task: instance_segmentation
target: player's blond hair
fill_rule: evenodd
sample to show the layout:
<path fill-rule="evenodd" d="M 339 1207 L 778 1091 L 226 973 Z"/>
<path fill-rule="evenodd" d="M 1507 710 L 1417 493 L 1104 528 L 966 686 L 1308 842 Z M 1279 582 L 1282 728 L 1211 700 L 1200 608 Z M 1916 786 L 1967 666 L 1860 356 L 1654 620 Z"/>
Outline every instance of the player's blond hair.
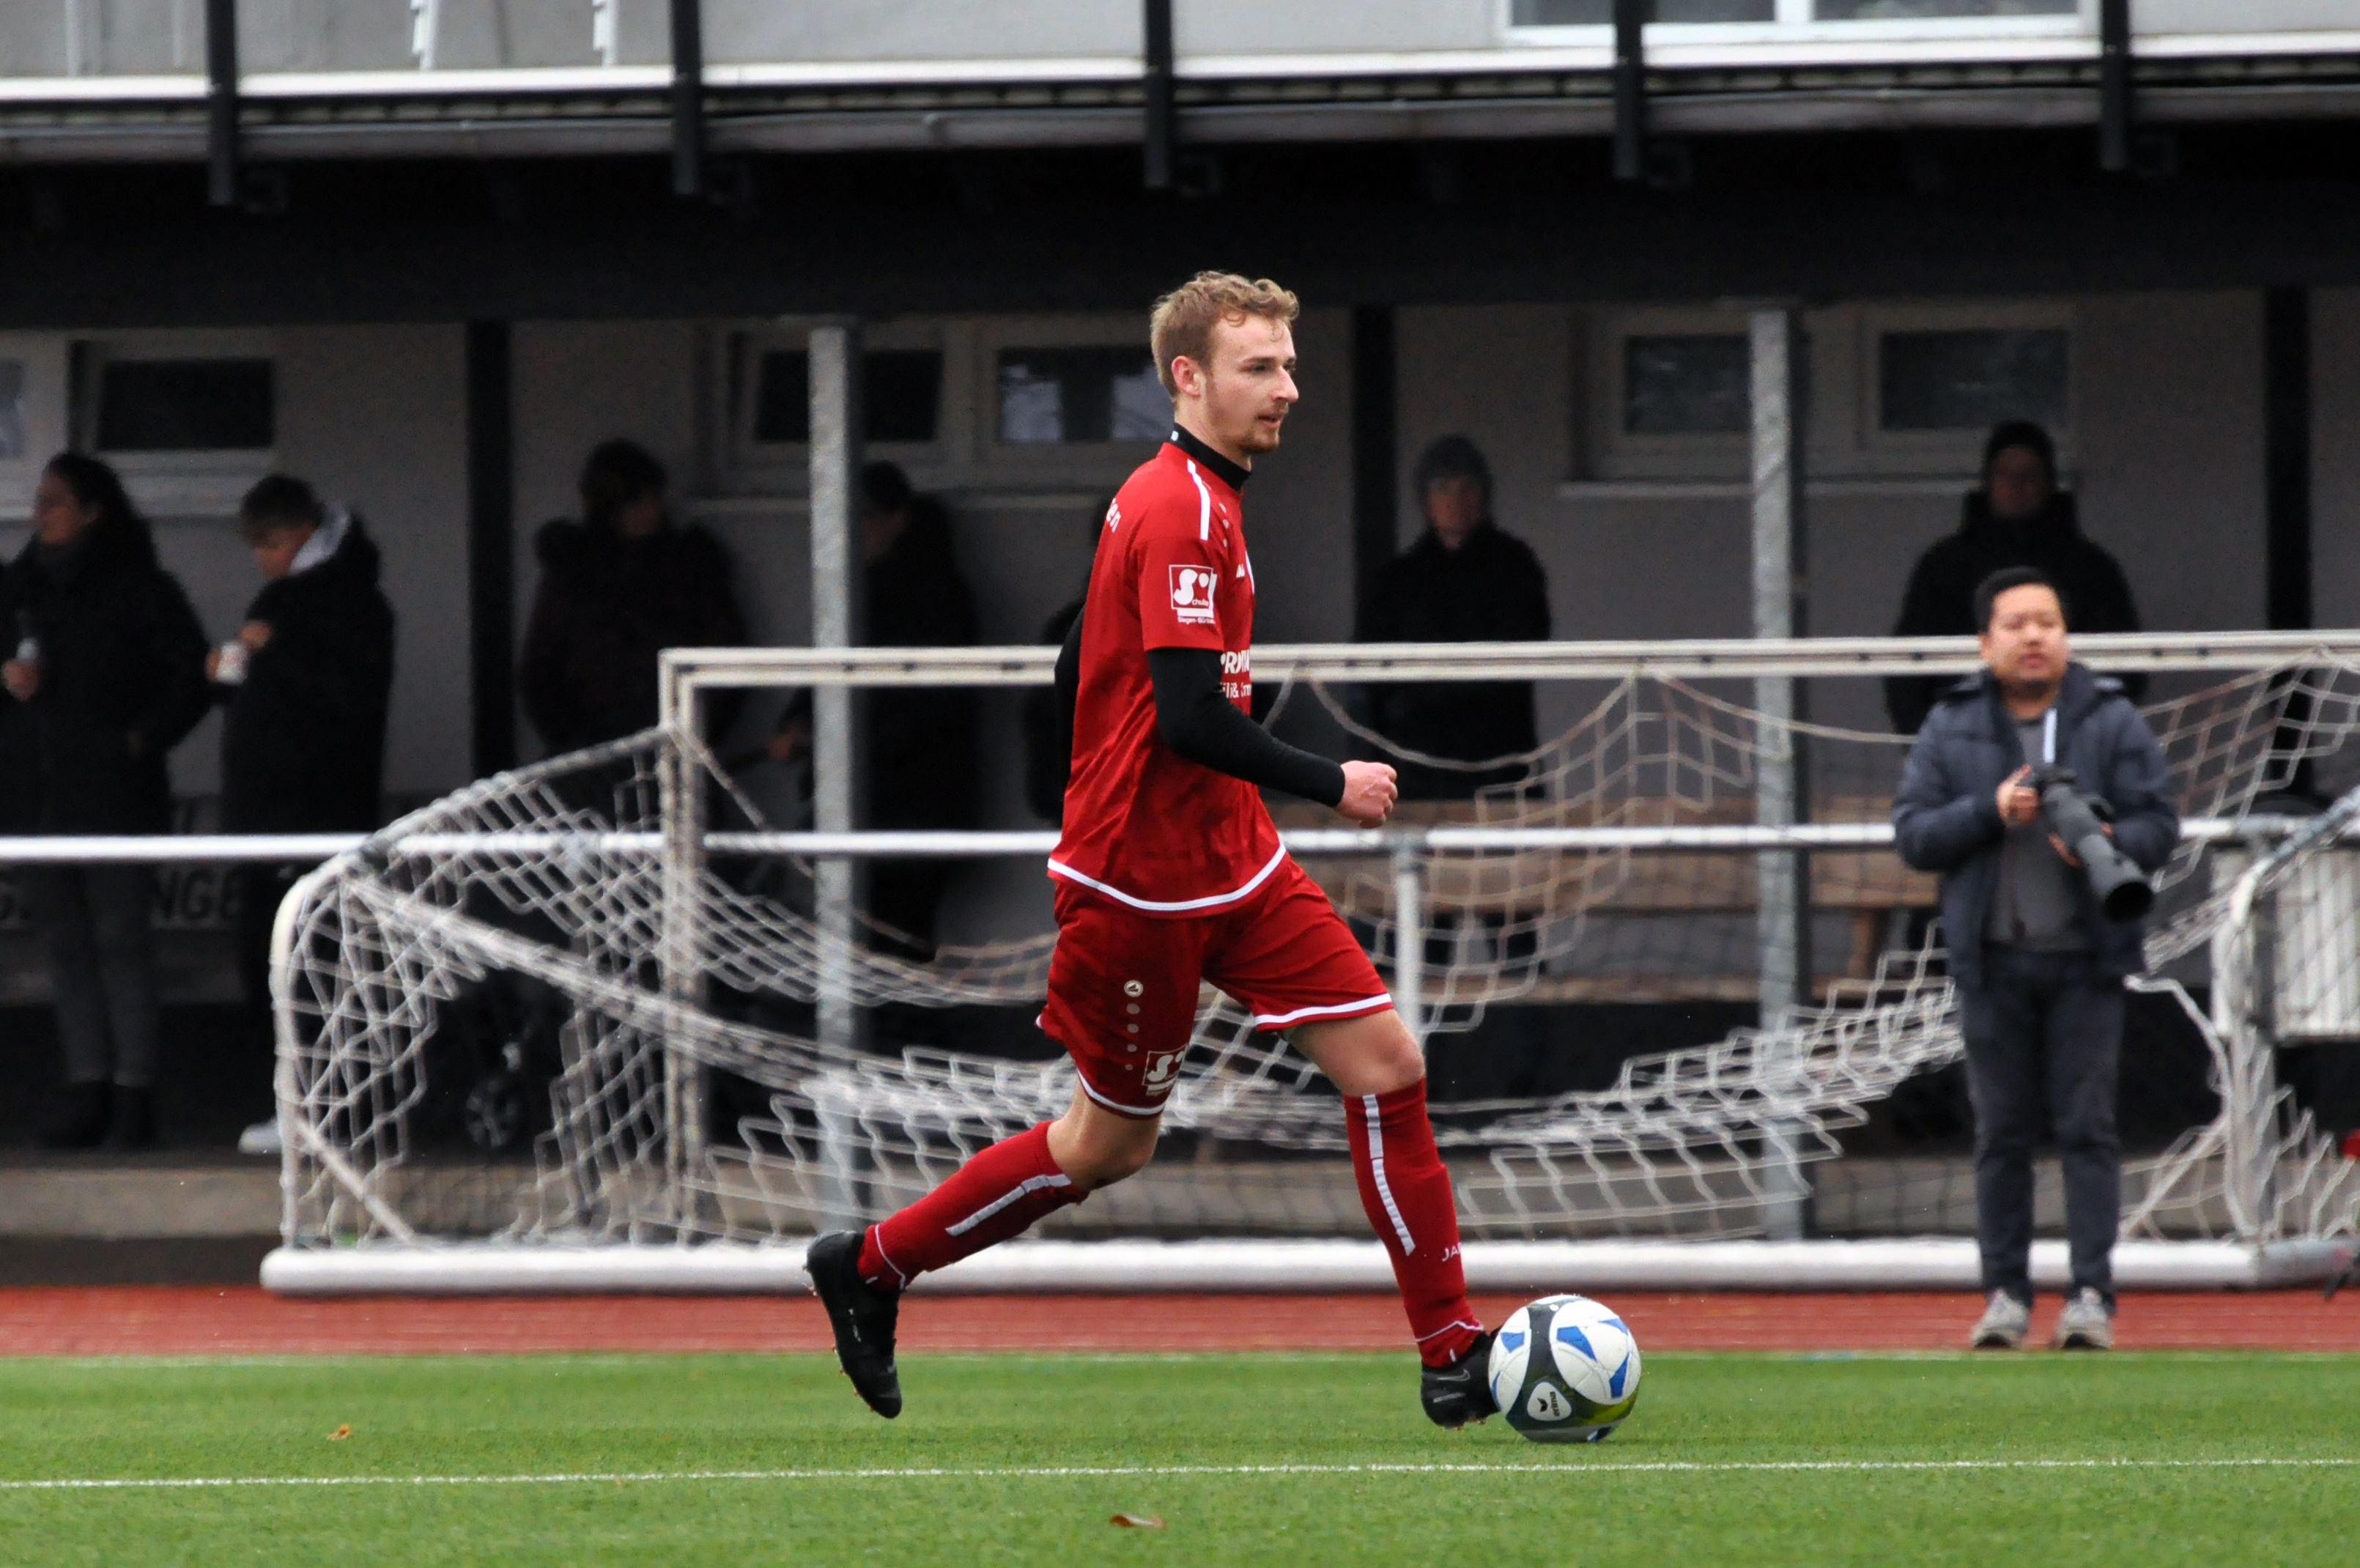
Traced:
<path fill-rule="evenodd" d="M 1236 274 L 1207 270 L 1156 301 L 1151 318 L 1151 345 L 1159 378 L 1168 393 L 1178 396 L 1171 365 L 1176 357 L 1185 356 L 1201 366 L 1209 366 L 1213 329 L 1221 321 L 1240 323 L 1253 316 L 1291 323 L 1300 312 L 1297 296 L 1268 279 L 1250 280 Z"/>

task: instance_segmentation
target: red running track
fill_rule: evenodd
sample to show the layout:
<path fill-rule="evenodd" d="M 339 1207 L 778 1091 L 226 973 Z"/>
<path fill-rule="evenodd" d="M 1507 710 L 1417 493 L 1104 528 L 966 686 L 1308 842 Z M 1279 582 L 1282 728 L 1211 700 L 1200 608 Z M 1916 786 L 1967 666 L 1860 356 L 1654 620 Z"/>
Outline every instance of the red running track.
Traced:
<path fill-rule="evenodd" d="M 410 1354 L 548 1352 L 818 1352 L 829 1346 L 823 1313 L 810 1298 L 746 1297 L 278 1298 L 257 1288 L 116 1287 L 0 1288 L 0 1355 Z M 1386 1296 L 1116 1296 L 915 1298 L 903 1310 L 901 1346 L 911 1351 L 1102 1350 L 1406 1349 L 1406 1332 L 1397 1303 Z M 1948 1292 L 1830 1295 L 1616 1292 L 1612 1299 L 1649 1350 L 1891 1351 L 1958 1349 L 1981 1304 L 1972 1296 Z M 2124 1297 L 2116 1329 L 2123 1349 L 2258 1349 L 2360 1352 L 2360 1289 L 2325 1303 L 2316 1292 L 2137 1294 Z M 1493 1322 L 1520 1304 L 1513 1297 L 1482 1297 L 1475 1304 Z M 2059 1303 L 2046 1299 L 2035 1328 L 2045 1338 Z"/>

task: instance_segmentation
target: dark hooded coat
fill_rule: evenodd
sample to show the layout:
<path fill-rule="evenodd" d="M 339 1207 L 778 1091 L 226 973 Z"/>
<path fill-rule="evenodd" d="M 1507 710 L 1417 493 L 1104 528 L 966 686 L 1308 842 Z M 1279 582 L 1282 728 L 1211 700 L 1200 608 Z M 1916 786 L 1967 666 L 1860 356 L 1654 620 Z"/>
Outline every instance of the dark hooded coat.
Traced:
<path fill-rule="evenodd" d="M 2139 617 L 2122 570 L 2111 554 L 2081 533 L 2073 496 L 2057 493 L 2039 515 L 2016 522 L 1993 516 L 1986 493 L 1979 489 L 1966 496 L 1960 528 L 1927 549 L 1912 571 L 1893 635 L 1912 637 L 1978 635 L 1972 607 L 1974 589 L 1993 572 L 2018 566 L 2037 568 L 2057 585 L 2065 598 L 2069 629 L 2077 634 L 2141 630 Z M 1952 676 L 1888 676 L 1885 682 L 1887 710 L 1897 732 L 1916 733 Z M 2144 679 L 2125 676 L 2122 684 L 2134 703 L 2145 693 Z"/>
<path fill-rule="evenodd" d="M 394 654 L 394 614 L 379 586 L 380 554 L 357 517 L 351 517 L 340 543 L 325 561 L 265 585 L 247 609 L 246 620 L 268 623 L 272 635 L 249 659 L 246 678 L 238 685 L 216 687 L 225 710 L 222 761 L 224 828 L 232 832 L 367 831 L 378 826 L 385 739 Z"/>
<path fill-rule="evenodd" d="M 1377 574 L 1362 607 L 1357 639 L 1363 641 L 1448 642 L 1546 641 L 1552 634 L 1545 571 L 1530 547 L 1486 520 L 1467 534 L 1456 549 L 1448 548 L 1431 529 Z M 1376 685 L 1366 689 L 1370 728 L 1405 748 L 1431 755 L 1470 762 L 1532 751 L 1536 745 L 1534 686 L 1529 683 L 1452 681 Z M 1527 769 L 1520 763 L 1480 773 L 1429 768 L 1382 751 L 1378 758 L 1396 764 L 1404 798 L 1466 798 L 1480 785 L 1523 777 Z"/>
<path fill-rule="evenodd" d="M 21 831 L 69 834 L 161 834 L 171 827 L 171 797 L 165 758 L 206 713 L 205 635 L 180 584 L 159 565 L 151 534 L 143 521 L 109 518 L 93 524 L 63 552 L 30 541 L 7 573 L 8 648 L 28 634 L 38 642 L 41 680 L 29 704 L 0 695 L 0 812 Z"/>
<path fill-rule="evenodd" d="M 731 587 L 729 564 L 718 542 L 704 528 L 666 525 L 645 539 L 627 539 L 604 523 L 555 521 L 541 527 L 535 543 L 542 572 L 520 659 L 519 682 L 526 713 L 552 754 L 578 750 L 651 727 L 658 719 L 658 653 L 667 647 L 740 645 L 746 641 L 746 627 Z M 707 700 L 707 733 L 722 735 L 740 705 L 739 694 L 721 693 Z"/>

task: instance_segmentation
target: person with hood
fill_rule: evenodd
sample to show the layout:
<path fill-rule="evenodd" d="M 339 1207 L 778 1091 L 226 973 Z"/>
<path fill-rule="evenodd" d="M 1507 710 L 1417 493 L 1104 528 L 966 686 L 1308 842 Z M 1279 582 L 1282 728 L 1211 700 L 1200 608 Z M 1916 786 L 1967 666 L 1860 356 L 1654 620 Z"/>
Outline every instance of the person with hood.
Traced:
<path fill-rule="evenodd" d="M 2121 684 L 2072 661 L 2067 633 L 2072 601 L 2037 569 L 2013 566 L 1990 575 L 1972 594 L 1985 672 L 1946 686 L 1911 746 L 1891 812 L 1898 856 L 1912 868 L 1940 873 L 1941 918 L 1950 974 L 1957 988 L 1974 1125 L 1974 1173 L 1984 1311 L 1970 1336 L 1974 1348 L 2018 1348 L 2026 1339 L 2033 1294 L 2027 1262 L 2034 1227 L 2033 1146 L 2044 1122 L 2053 1127 L 2062 1168 L 2071 1286 L 2055 1332 L 2060 1348 L 2110 1349 L 2114 1298 L 2110 1258 L 2120 1223 L 2121 1158 L 2116 1117 L 2125 979 L 2145 968 L 2142 922 L 2109 918 L 2078 861 L 2048 823 L 2033 771 L 2070 768 L 2124 854 L 2150 874 L 2168 861 L 2180 837 L 2165 756 Z"/>
<path fill-rule="evenodd" d="M 935 497 L 918 494 L 899 465 L 880 460 L 867 465 L 861 476 L 860 539 L 864 560 L 862 645 L 873 647 L 970 646 L 979 640 L 973 593 L 957 568 L 947 508 Z M 870 690 L 860 699 L 866 764 L 860 828 L 879 830 L 967 829 L 981 823 L 978 714 L 973 691 L 956 687 Z M 867 869 L 869 915 L 894 936 L 880 935 L 880 947 L 923 962 L 934 956 L 937 907 L 955 867 L 953 862 L 897 858 L 871 860 Z M 783 762 L 801 759 L 811 746 L 810 696 L 802 692 L 783 713 L 770 754 Z"/>
<path fill-rule="evenodd" d="M 2074 497 L 2059 489 L 2055 445 L 2042 426 L 2024 420 L 1997 424 L 1984 444 L 1982 488 L 1966 495 L 1960 529 L 1927 548 L 1910 574 L 1894 636 L 1969 636 L 1979 634 L 1972 607 L 1976 586 L 2003 568 L 2030 567 L 2053 581 L 2072 608 L 2076 632 L 2133 632 L 2142 629 L 2127 582 L 2114 556 L 2081 532 Z M 1916 734 L 1950 677 L 1890 676 L 1885 682 L 1887 711 L 1898 733 Z M 2145 692 L 2144 677 L 2125 676 L 2121 684 L 2135 703 Z"/>
<path fill-rule="evenodd" d="M 41 835 L 164 834 L 172 825 L 166 757 L 205 714 L 204 634 L 179 583 L 159 566 L 151 533 L 108 464 L 69 451 L 46 464 L 33 496 L 33 535 L 8 574 L 16 651 L 0 670 L 9 701 L 5 722 L 15 806 L 24 830 Z M 137 865 L 66 865 L 27 870 L 22 883 L 46 949 L 65 1072 L 62 1091 L 43 1135 L 49 1147 L 143 1148 L 158 1142 L 154 1085 L 158 1049 L 158 1003 L 150 920 L 155 887 L 150 869 Z"/>
<path fill-rule="evenodd" d="M 554 520 L 540 529 L 535 544 L 542 574 L 521 652 L 519 684 L 526 713 L 552 755 L 579 750 L 650 728 L 658 719 L 658 652 L 666 647 L 741 645 L 748 636 L 722 547 L 706 529 L 675 524 L 667 506 L 668 473 L 660 460 L 632 441 L 605 441 L 591 452 L 579 478 L 583 521 Z M 742 694 L 724 692 L 706 698 L 707 734 L 724 734 L 742 702 Z"/>
<path fill-rule="evenodd" d="M 1464 435 L 1448 435 L 1431 444 L 1416 466 L 1414 484 L 1428 526 L 1418 541 L 1381 570 L 1364 597 L 1355 640 L 1380 642 L 1545 641 L 1552 635 L 1545 571 L 1531 547 L 1501 529 L 1492 517 L 1492 477 L 1481 451 Z M 1534 689 L 1530 683 L 1453 681 L 1374 685 L 1364 696 L 1370 727 L 1407 751 L 1469 762 L 1528 752 L 1536 747 Z M 1470 798 L 1483 785 L 1521 779 L 1528 770 L 1520 761 L 1480 772 L 1437 768 L 1382 749 L 1372 758 L 1396 766 L 1403 800 Z"/>
<path fill-rule="evenodd" d="M 394 658 L 394 613 L 378 586 L 380 556 L 358 516 L 346 507 L 323 503 L 307 482 L 274 474 L 252 486 L 241 503 L 237 525 L 264 580 L 236 635 L 205 656 L 204 672 L 225 712 L 222 748 L 222 828 L 234 834 L 369 831 L 379 826 L 383 753 Z M 268 964 L 273 920 L 302 864 L 251 864 L 238 868 L 238 963 L 252 1036 L 266 1053 L 272 1046 Z M 276 1153 L 276 1123 L 268 1119 L 248 1129 L 240 1145 L 249 1152 Z"/>

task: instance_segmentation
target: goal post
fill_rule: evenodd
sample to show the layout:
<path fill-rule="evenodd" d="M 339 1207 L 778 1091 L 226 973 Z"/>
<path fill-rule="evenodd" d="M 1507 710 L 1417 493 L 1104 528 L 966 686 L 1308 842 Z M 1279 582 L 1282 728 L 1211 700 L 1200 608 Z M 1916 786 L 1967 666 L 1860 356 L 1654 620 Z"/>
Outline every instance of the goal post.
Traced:
<path fill-rule="evenodd" d="M 728 687 L 1038 686 L 1052 678 L 1053 648 L 671 650 L 661 657 L 662 723 L 646 734 L 480 782 L 395 824 L 307 879 L 281 912 L 275 967 L 287 1212 L 265 1281 L 284 1289 L 562 1288 L 706 1288 L 786 1275 L 814 1230 L 890 1212 L 983 1145 L 1064 1109 L 1072 1070 L 1032 1040 L 965 1038 L 916 1019 L 1030 1017 L 1044 988 L 1050 933 L 1008 929 L 918 963 L 896 955 L 821 869 L 884 855 L 985 861 L 1039 858 L 1054 834 L 805 832 L 773 821 L 696 730 L 701 694 Z M 1972 1186 L 1956 1122 L 1927 1114 L 1960 1056 L 1954 996 L 1925 921 L 1933 885 L 1893 858 L 1887 813 L 1906 740 L 1882 731 L 1875 681 L 1976 669 L 1970 644 L 1938 639 L 1260 647 L 1256 673 L 1290 713 L 1374 754 L 1415 754 L 1360 724 L 1349 688 L 1377 681 L 1534 681 L 1550 739 L 1462 800 L 1407 805 L 1386 829 L 1357 830 L 1282 809 L 1284 836 L 1367 945 L 1437 1069 L 1437 1130 L 1458 1188 L 1471 1278 L 1502 1283 L 1972 1284 Z M 2121 635 L 2076 639 L 2076 656 L 2107 673 L 2144 673 L 2186 821 L 2139 980 L 2218 1104 L 2126 1162 L 2123 1280 L 2251 1285 L 2335 1271 L 2360 1223 L 2360 1178 L 2275 1067 L 2282 1048 L 2360 1049 L 2357 794 L 2313 815 L 2279 797 L 2299 763 L 2344 791 L 2360 784 L 2360 632 Z M 1156 1166 L 938 1282 L 945 1288 L 1109 1288 L 1108 1280 L 1281 1288 L 1386 1277 L 1357 1209 L 1335 1100 L 1309 1064 L 1208 988 Z M 1772 1001 L 1770 944 L 1817 956 L 1804 994 Z M 1810 723 L 1754 707 L 1757 683 L 1811 682 Z M 865 1041 L 822 1022 L 857 1009 L 871 1020 Z"/>

